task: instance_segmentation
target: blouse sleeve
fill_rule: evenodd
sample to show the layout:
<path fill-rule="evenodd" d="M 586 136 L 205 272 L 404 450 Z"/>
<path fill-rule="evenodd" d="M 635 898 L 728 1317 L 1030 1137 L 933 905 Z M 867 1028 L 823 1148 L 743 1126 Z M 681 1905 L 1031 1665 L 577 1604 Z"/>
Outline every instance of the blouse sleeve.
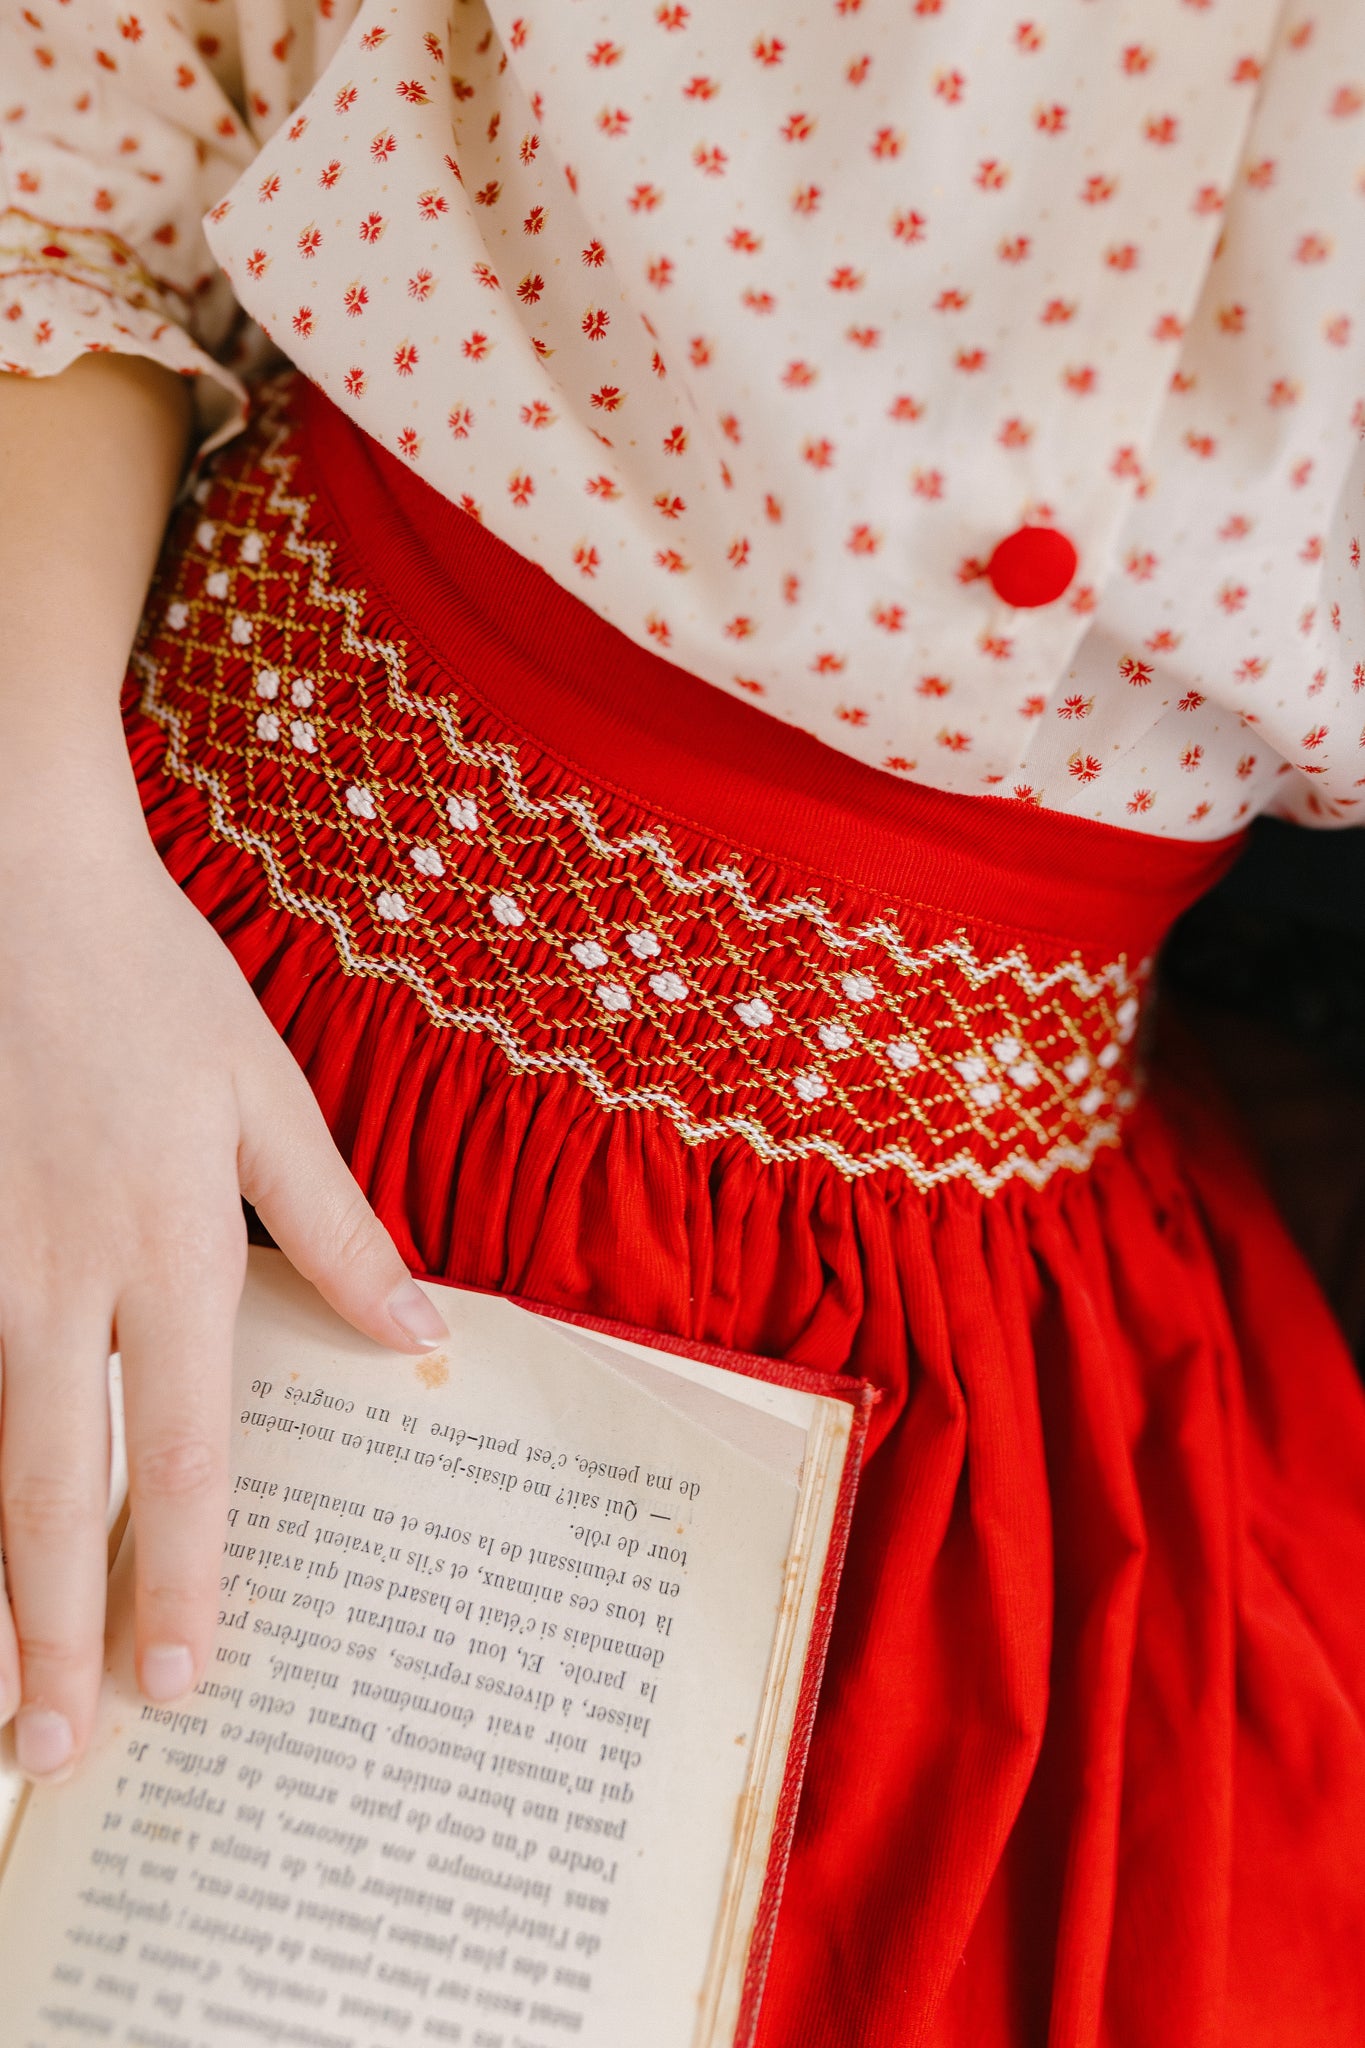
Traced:
<path fill-rule="evenodd" d="M 249 409 L 246 387 L 231 366 L 245 319 L 202 233 L 201 220 L 257 154 L 257 143 L 230 93 L 237 62 L 235 39 L 191 38 L 172 13 L 159 3 L 139 9 L 137 0 L 0 0 L 0 369 L 24 375 L 54 375 L 83 352 L 105 350 L 147 356 L 194 380 L 197 458 L 238 431 Z"/>

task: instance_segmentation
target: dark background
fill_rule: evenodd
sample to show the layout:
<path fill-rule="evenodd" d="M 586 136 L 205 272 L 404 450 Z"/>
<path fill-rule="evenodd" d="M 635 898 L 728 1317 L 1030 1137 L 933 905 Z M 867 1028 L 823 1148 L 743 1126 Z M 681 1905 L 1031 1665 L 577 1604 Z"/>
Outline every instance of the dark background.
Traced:
<path fill-rule="evenodd" d="M 1194 1035 L 1241 1118 L 1291 1231 L 1315 1269 L 1361 1364 L 1365 1368 L 1365 832 L 1306 829 L 1263 819 L 1252 828 L 1245 853 L 1221 885 L 1178 922 L 1164 948 L 1160 967 L 1163 1002 Z"/>

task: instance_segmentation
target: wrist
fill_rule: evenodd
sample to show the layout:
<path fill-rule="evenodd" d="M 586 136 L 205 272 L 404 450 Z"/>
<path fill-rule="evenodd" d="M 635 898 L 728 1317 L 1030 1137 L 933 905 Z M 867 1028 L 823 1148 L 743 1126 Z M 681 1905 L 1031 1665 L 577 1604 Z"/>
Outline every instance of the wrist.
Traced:
<path fill-rule="evenodd" d="M 83 848 L 103 858 L 150 851 L 140 798 L 117 712 L 91 706 L 78 722 L 43 716 L 26 705 L 24 718 L 0 718 L 0 882 L 31 856 L 49 857 L 58 850 L 66 857 L 78 857 Z"/>

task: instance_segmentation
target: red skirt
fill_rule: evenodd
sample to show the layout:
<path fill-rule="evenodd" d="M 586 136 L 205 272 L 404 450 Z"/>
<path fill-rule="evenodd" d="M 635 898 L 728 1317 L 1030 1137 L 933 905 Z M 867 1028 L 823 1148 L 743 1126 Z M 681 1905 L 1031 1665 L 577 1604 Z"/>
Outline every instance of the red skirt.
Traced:
<path fill-rule="evenodd" d="M 1149 961 L 1171 919 L 1225 866 L 1231 847 L 1164 842 L 987 798 L 946 798 L 861 767 L 639 650 L 386 455 L 298 377 L 284 377 L 173 522 L 128 678 L 127 729 L 152 831 L 168 867 L 232 949 L 309 1079 L 357 1176 L 416 1270 L 871 1380 L 881 1392 L 759 2029 L 762 2048 L 1361 2048 L 1365 2022 L 1365 1401 L 1334 1323 L 1241 1151 L 1199 1089 L 1143 1077 Z"/>

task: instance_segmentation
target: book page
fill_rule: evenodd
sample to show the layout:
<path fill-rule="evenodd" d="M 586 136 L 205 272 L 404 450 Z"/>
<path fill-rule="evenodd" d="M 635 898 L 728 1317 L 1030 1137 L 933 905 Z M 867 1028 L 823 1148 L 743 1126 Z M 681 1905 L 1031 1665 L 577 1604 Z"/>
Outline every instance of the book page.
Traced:
<path fill-rule="evenodd" d="M 385 1352 L 335 1319 L 276 1254 L 254 1254 L 238 1344 L 232 1501 L 214 1665 L 195 1697 L 169 1710 L 139 1700 L 131 1673 L 128 1544 L 114 1569 L 110 1672 L 95 1755 L 74 1782 L 30 1795 L 0 1887 L 0 1952 L 9 2048 L 78 2039 L 169 2048 L 265 2041 L 335 2048 L 408 2040 L 484 2048 L 691 2048 L 783 1602 L 807 1437 L 794 1416 L 832 1405 L 689 1363 L 671 1404 L 569 1332 L 495 1299 L 433 1288 L 455 1334 L 445 1353 L 414 1360 Z M 644 1378 L 671 1362 L 651 1353 Z"/>

